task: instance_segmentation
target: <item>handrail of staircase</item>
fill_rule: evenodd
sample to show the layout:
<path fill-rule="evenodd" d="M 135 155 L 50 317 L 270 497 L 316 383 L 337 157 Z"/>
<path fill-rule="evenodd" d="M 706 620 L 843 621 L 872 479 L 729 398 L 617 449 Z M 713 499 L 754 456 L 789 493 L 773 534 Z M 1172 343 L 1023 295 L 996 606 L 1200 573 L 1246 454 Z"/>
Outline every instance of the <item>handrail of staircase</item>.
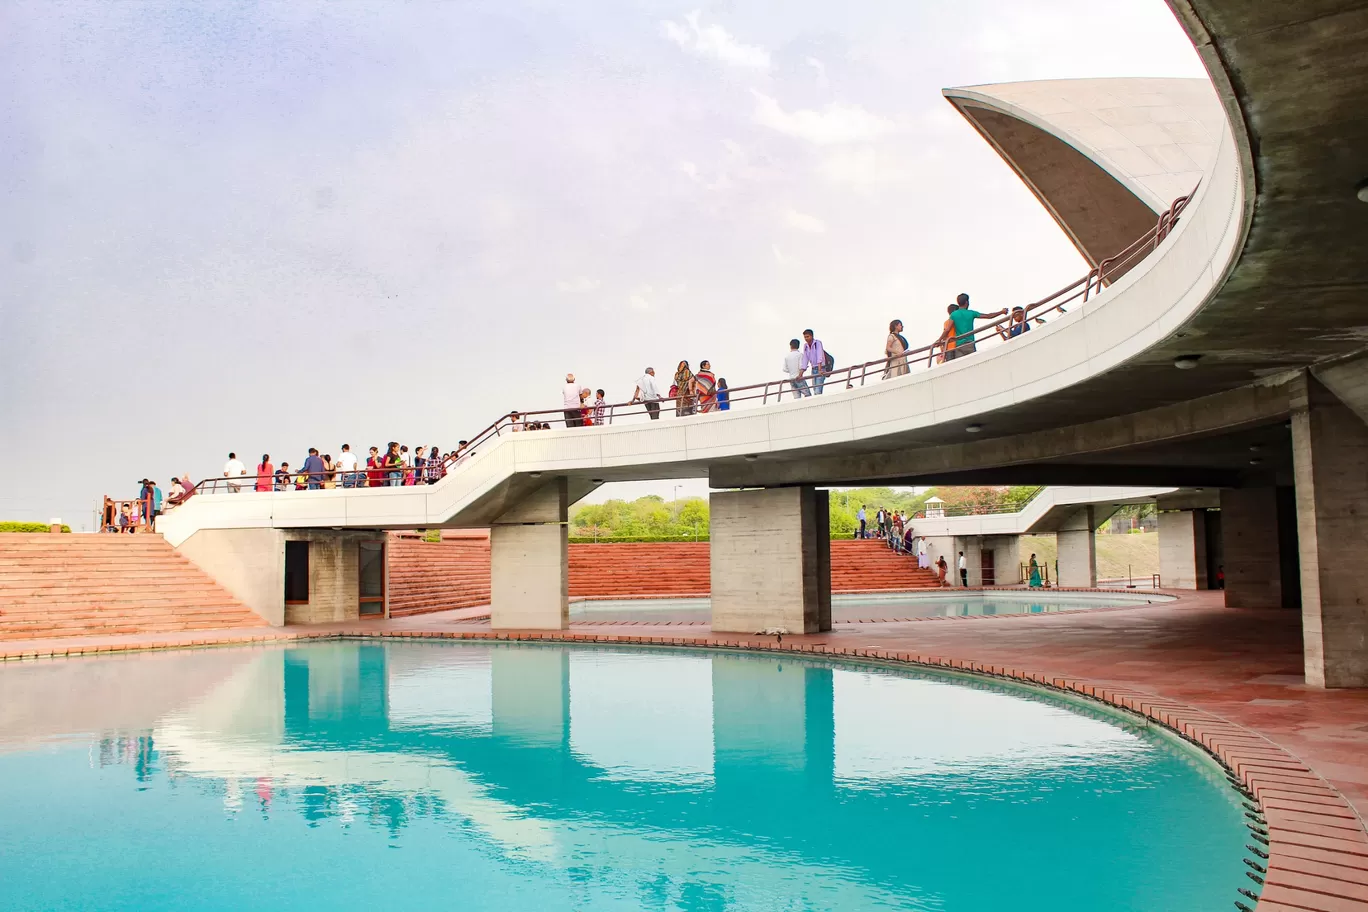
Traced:
<path fill-rule="evenodd" d="M 1039 320 L 1046 314 L 1067 311 L 1066 305 L 1087 301 L 1158 247 L 1173 229 L 1196 189 L 1192 193 L 1179 197 L 1159 217 L 1155 226 L 1118 253 L 1103 260 L 1083 277 L 1041 299 L 1024 306 L 1026 321 Z M 525 428 L 528 423 L 572 426 L 565 416 L 571 410 L 561 408 L 527 412 L 510 412 L 501 416 L 469 440 L 466 446 L 442 463 L 439 474 L 445 474 L 452 466 L 470 456 L 485 442 L 511 432 L 536 433 Z M 889 379 L 894 359 L 881 358 L 822 373 L 824 386 L 853 388 L 856 380 L 862 388 L 871 376 Z M 786 390 L 796 397 L 788 377 L 727 389 L 729 406 L 757 400 L 764 406 L 772 400 L 781 401 Z M 604 406 L 604 423 L 610 424 L 618 418 L 640 418 L 647 414 L 643 402 L 616 403 Z M 222 490 L 249 490 L 246 477 L 234 478 L 217 477 L 203 480 L 195 486 L 196 493 L 212 493 Z M 924 357 L 928 368 L 938 363 L 938 353 L 943 360 L 945 347 L 938 341 L 902 354 L 909 367 Z M 1005 334 L 1005 328 L 1012 320 L 1010 313 L 963 335 L 978 342 Z M 661 408 L 669 408 L 674 399 L 666 398 L 656 402 Z"/>

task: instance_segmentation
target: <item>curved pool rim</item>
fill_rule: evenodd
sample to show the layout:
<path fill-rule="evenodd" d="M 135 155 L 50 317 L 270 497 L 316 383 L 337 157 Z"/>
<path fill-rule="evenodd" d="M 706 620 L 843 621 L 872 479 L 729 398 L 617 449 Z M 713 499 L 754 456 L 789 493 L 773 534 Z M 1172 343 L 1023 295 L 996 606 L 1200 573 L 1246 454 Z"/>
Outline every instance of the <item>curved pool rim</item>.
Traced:
<path fill-rule="evenodd" d="M 1036 616 L 1033 612 L 1011 612 L 995 615 L 953 615 L 901 616 L 896 609 L 911 603 L 969 599 L 1027 604 L 1044 601 L 1059 603 L 1060 607 L 1041 613 L 1050 615 L 1123 610 L 1166 604 L 1176 601 L 1180 596 L 1158 590 L 1044 589 L 976 587 L 947 587 L 931 589 L 901 590 L 876 590 L 864 592 L 832 593 L 832 607 L 854 604 L 868 608 L 869 612 L 863 616 L 832 619 L 834 625 L 888 622 L 909 622 L 974 619 L 997 617 Z M 649 617 L 653 614 L 664 615 L 671 611 L 702 611 L 711 609 L 710 596 L 646 596 L 631 597 L 583 597 L 570 599 L 570 626 L 638 626 L 657 625 L 705 627 L 707 620 Z M 593 617 L 595 612 L 630 611 L 639 610 L 643 616 L 629 619 Z M 467 620 L 480 621 L 489 619 L 487 614 Z M 587 606 L 592 606 L 592 612 L 576 614 Z"/>
<path fill-rule="evenodd" d="M 0 648 L 0 661 L 82 656 L 116 653 L 341 639 L 395 639 L 578 643 L 623 646 L 694 648 L 824 656 L 873 665 L 918 666 L 1010 681 L 1030 687 L 1084 699 L 1145 718 L 1213 758 L 1251 807 L 1251 845 L 1258 847 L 1260 867 L 1270 870 L 1289 858 L 1295 863 L 1316 838 L 1303 835 L 1309 827 L 1342 826 L 1346 814 L 1362 823 L 1342 795 L 1299 757 L 1266 736 L 1210 712 L 1144 691 L 967 659 L 934 656 L 877 647 L 844 646 L 789 639 L 786 643 L 745 637 L 612 633 L 582 630 L 509 632 L 465 629 L 439 630 L 383 630 L 359 626 L 349 629 L 250 635 L 207 631 L 189 642 L 140 642 L 132 638 L 116 644 L 11 649 Z M 1324 809 L 1300 812 L 1296 818 L 1313 822 L 1295 824 L 1282 812 L 1265 809 L 1261 799 L 1290 783 L 1301 794 L 1320 798 Z M 1344 885 L 1319 873 L 1301 874 L 1305 887 L 1332 896 Z M 1256 912 L 1261 904 L 1256 893 L 1244 894 Z"/>

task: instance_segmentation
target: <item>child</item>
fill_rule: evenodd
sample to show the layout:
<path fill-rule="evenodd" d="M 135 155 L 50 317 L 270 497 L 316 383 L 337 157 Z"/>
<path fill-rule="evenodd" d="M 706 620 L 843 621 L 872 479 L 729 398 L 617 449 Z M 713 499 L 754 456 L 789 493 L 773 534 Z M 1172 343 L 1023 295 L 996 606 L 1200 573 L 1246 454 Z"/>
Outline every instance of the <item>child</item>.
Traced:
<path fill-rule="evenodd" d="M 593 423 L 596 425 L 604 425 L 606 407 L 605 392 L 602 388 L 596 391 L 596 398 L 594 402 L 593 415 Z"/>
<path fill-rule="evenodd" d="M 119 533 L 132 533 L 130 504 L 124 503 L 120 509 L 119 522 Z"/>
<path fill-rule="evenodd" d="M 288 491 L 291 480 L 288 462 L 282 462 L 280 466 L 275 473 L 275 490 L 278 492 Z"/>

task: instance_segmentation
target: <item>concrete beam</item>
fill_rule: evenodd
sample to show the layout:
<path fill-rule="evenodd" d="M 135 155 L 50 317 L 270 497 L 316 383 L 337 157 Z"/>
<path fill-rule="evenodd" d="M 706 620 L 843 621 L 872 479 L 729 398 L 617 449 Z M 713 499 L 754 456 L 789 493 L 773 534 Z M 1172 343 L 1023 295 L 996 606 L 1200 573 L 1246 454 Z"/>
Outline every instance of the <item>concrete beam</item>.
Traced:
<path fill-rule="evenodd" d="M 713 465 L 709 480 L 713 488 L 806 484 L 868 483 L 872 481 L 966 483 L 975 478 L 1009 481 L 1012 468 L 1038 483 L 1099 484 L 1152 484 L 1158 486 L 1204 486 L 1214 482 L 1234 483 L 1229 472 L 1218 472 L 1199 466 L 1146 465 L 1144 454 L 1136 454 L 1133 465 L 1083 465 L 1070 459 L 1205 437 L 1284 419 L 1289 413 L 1295 380 L 1253 385 L 1137 413 L 1061 428 L 946 445 L 922 447 L 902 443 L 877 453 L 842 454 L 791 461 L 768 459 Z M 1080 478 L 1082 471 L 1098 472 L 1098 477 Z M 1067 478 L 1048 477 L 1051 471 L 1067 473 Z"/>
<path fill-rule="evenodd" d="M 1368 568 L 1363 559 L 1363 547 L 1368 538 L 1368 426 L 1349 408 L 1313 377 L 1307 377 L 1303 393 L 1296 405 L 1292 421 L 1300 561 L 1305 674 L 1308 685 L 1323 687 L 1368 687 Z"/>
<path fill-rule="evenodd" d="M 831 626 L 829 509 L 827 492 L 808 487 L 757 490 L 714 492 L 711 496 L 711 580 L 712 630 L 719 632 L 754 633 L 771 628 L 782 628 L 794 634 L 830 630 Z"/>
<path fill-rule="evenodd" d="M 544 483 L 529 496 L 505 511 L 491 526 L 491 625 L 497 629 L 564 629 L 568 624 L 568 483 L 563 476 Z"/>

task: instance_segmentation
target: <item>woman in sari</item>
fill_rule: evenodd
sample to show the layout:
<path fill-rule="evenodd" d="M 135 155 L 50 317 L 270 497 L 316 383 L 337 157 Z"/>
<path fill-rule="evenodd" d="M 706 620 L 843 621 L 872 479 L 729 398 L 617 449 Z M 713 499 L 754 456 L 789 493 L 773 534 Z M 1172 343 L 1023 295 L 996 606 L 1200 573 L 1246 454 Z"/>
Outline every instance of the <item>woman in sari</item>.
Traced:
<path fill-rule="evenodd" d="M 1036 555 L 1032 553 L 1029 560 L 1029 586 L 1032 588 L 1040 588 L 1042 584 L 1040 569 Z"/>
<path fill-rule="evenodd" d="M 700 367 L 694 378 L 694 384 L 698 402 L 698 411 L 706 413 L 715 410 L 717 404 L 716 399 L 716 378 L 707 359 L 700 362 Z"/>
<path fill-rule="evenodd" d="M 694 414 L 696 406 L 694 376 L 687 361 L 680 361 L 674 376 L 673 383 L 676 389 L 676 408 L 677 416 L 681 417 Z"/>
<path fill-rule="evenodd" d="M 910 345 L 903 333 L 903 325 L 901 320 L 892 320 L 889 326 L 889 334 L 886 341 L 885 354 L 887 361 L 887 366 L 883 374 L 883 379 L 905 375 L 909 373 L 906 355 Z"/>
<path fill-rule="evenodd" d="M 730 392 L 725 378 L 719 378 L 717 386 L 717 397 L 718 409 L 722 411 L 728 411 L 730 408 Z"/>

